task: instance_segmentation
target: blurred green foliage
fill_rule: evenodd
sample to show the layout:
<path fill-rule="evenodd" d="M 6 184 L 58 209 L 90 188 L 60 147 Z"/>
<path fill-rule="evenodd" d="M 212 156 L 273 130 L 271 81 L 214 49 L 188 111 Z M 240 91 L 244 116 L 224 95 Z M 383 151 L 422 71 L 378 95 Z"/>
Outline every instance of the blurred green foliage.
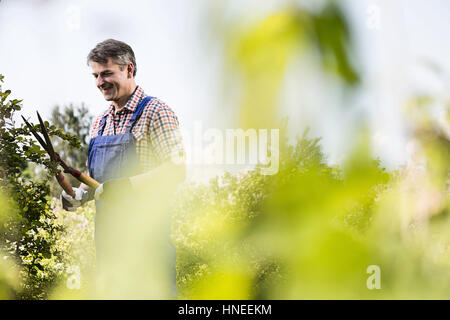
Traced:
<path fill-rule="evenodd" d="M 54 107 L 51 112 L 51 121 L 56 128 L 61 128 L 64 132 L 76 137 L 79 142 L 75 145 L 71 145 L 70 141 L 59 139 L 54 141 L 54 150 L 64 159 L 70 159 L 70 165 L 81 171 L 86 171 L 88 166 L 86 166 L 90 134 L 90 129 L 93 117 L 84 103 L 77 105 L 70 104 L 61 108 L 57 106 Z M 74 183 L 77 180 L 73 180 Z"/>
<path fill-rule="evenodd" d="M 61 108 L 58 106 L 53 107 L 51 114 L 51 122 L 56 129 L 76 138 L 71 140 L 61 139 L 53 139 L 52 143 L 55 151 L 59 154 L 61 158 L 65 160 L 68 165 L 83 172 L 87 172 L 87 158 L 90 135 L 90 129 L 92 122 L 92 116 L 85 104 L 77 105 L 70 104 Z M 48 172 L 44 166 L 33 163 L 29 163 L 27 168 L 23 173 L 23 175 L 34 181 L 46 182 L 50 188 L 50 195 L 54 197 L 60 197 L 61 189 L 56 179 L 48 179 Z M 72 186 L 77 186 L 81 183 L 75 178 L 70 175 L 66 176 Z"/>
<path fill-rule="evenodd" d="M 329 1 L 319 12 L 312 12 L 293 6 L 289 7 L 282 11 L 274 13 L 261 21 L 256 22 L 250 27 L 246 25 L 233 27 L 227 36 L 227 47 L 228 71 L 237 73 L 241 82 L 242 94 L 237 122 L 240 127 L 247 128 L 274 128 L 278 123 L 278 100 L 285 73 L 293 58 L 309 50 L 316 51 L 324 71 L 334 75 L 350 88 L 355 87 L 360 81 L 358 73 L 352 61 L 352 36 L 349 26 L 341 9 L 334 1 Z"/>
<path fill-rule="evenodd" d="M 329 167 L 316 139 L 311 139 L 304 135 L 291 146 L 284 140 L 280 147 L 280 170 L 275 176 L 263 176 L 258 169 L 236 176 L 228 174 L 212 180 L 209 184 L 187 186 L 180 191 L 176 204 L 173 235 L 178 251 L 178 283 L 181 299 L 410 299 L 450 298 L 449 185 L 449 135 L 430 119 L 430 111 L 424 106 L 430 99 L 418 99 L 413 111 L 405 112 L 405 119 L 410 119 L 414 137 L 421 150 L 418 156 L 423 159 L 389 173 L 372 157 L 369 133 L 362 129 L 359 137 L 350 143 L 352 151 L 341 166 Z M 356 89 L 361 77 L 352 62 L 352 39 L 346 18 L 335 1 L 329 1 L 320 11 L 311 12 L 293 7 L 272 14 L 251 26 L 235 27 L 229 35 L 227 43 L 229 70 L 239 73 L 241 99 L 237 125 L 244 128 L 278 128 L 278 97 L 283 84 L 283 78 L 292 58 L 308 50 L 316 50 L 324 71 L 336 75 L 335 80 L 347 88 Z M 380 271 L 380 290 L 371 288 L 373 266 Z"/>
<path fill-rule="evenodd" d="M 315 298 L 329 290 L 329 298 L 336 297 L 333 288 L 346 283 L 348 294 L 355 293 L 354 288 L 357 279 L 359 289 L 365 287 L 365 268 L 368 264 L 368 248 L 356 235 L 367 229 L 373 214 L 375 199 L 386 187 L 391 177 L 378 163 L 358 154 L 359 164 L 344 170 L 326 165 L 324 156 L 319 145 L 319 139 L 309 139 L 306 132 L 292 147 L 285 139 L 281 147 L 279 172 L 274 176 L 262 175 L 259 168 L 238 176 L 226 174 L 211 181 L 210 185 L 190 186 L 181 190 L 175 211 L 174 238 L 178 252 L 178 281 L 182 297 L 198 299 L 242 299 Z M 295 291 L 298 286 L 305 287 L 305 293 Z"/>
<path fill-rule="evenodd" d="M 274 176 L 263 176 L 258 169 L 236 176 L 229 174 L 213 179 L 209 185 L 190 185 L 181 190 L 176 203 L 173 235 L 178 251 L 178 285 L 181 298 L 194 299 L 448 299 L 450 295 L 449 173 L 447 165 L 442 172 L 439 163 L 448 158 L 448 139 L 438 135 L 420 134 L 417 138 L 424 147 L 424 156 L 428 163 L 426 170 L 415 164 L 390 173 L 380 166 L 380 161 L 371 159 L 367 136 L 363 135 L 342 167 L 329 167 L 320 148 L 318 139 L 309 139 L 305 133 L 292 147 L 284 141 L 281 145 L 280 171 Z M 370 266 L 380 267 L 380 290 L 369 289 Z"/>

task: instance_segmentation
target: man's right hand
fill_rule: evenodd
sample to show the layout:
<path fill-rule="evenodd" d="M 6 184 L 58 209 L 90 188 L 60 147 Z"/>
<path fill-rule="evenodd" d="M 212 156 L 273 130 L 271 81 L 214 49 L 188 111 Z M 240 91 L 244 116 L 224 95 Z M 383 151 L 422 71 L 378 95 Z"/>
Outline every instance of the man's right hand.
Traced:
<path fill-rule="evenodd" d="M 63 209 L 70 211 L 74 211 L 89 200 L 89 196 L 88 191 L 81 188 L 72 188 L 75 193 L 75 197 L 73 197 L 68 194 L 63 190 L 61 196 L 61 198 Z"/>
<path fill-rule="evenodd" d="M 121 178 L 109 180 L 101 184 L 96 188 L 94 196 L 95 200 L 99 200 L 101 198 L 105 200 L 110 202 L 116 199 L 117 201 L 117 196 L 125 196 L 130 194 L 133 190 L 130 179 L 128 178 Z"/>

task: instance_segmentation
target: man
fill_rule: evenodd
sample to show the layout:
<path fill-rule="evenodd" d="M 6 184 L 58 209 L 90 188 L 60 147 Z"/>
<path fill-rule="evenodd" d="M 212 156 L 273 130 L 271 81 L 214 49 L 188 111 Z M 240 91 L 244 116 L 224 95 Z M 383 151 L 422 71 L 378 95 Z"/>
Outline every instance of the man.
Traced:
<path fill-rule="evenodd" d="M 147 294 L 150 288 L 160 288 L 153 283 L 142 286 L 142 280 L 158 278 L 154 272 L 150 273 L 148 265 L 161 261 L 164 254 L 155 252 L 166 250 L 170 231 L 167 222 L 169 218 L 167 204 L 174 189 L 185 178 L 184 152 L 177 118 L 173 111 L 163 102 L 157 98 L 146 96 L 143 89 L 135 83 L 137 67 L 134 52 L 130 46 L 120 41 L 109 39 L 98 44 L 89 54 L 87 59 L 98 88 L 110 105 L 94 122 L 92 130 L 88 158 L 89 175 L 102 184 L 95 191 L 83 184 L 78 188 L 74 188 L 75 198 L 62 191 L 63 206 L 71 211 L 89 200 L 96 198 L 96 241 L 97 259 L 109 282 L 117 280 L 116 292 L 110 297 L 141 298 L 154 298 L 158 293 Z M 174 270 L 174 256 L 172 255 L 168 266 Z M 129 277 L 124 276 L 125 269 L 131 273 Z M 175 285 L 173 276 L 171 286 Z M 163 265 L 158 270 L 165 269 Z M 149 251 L 153 256 L 148 256 Z"/>

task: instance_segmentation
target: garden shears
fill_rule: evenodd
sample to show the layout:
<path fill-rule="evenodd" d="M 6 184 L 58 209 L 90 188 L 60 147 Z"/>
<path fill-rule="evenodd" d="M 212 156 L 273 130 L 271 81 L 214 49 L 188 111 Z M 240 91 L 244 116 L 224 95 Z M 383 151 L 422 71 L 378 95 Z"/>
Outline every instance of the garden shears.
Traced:
<path fill-rule="evenodd" d="M 52 162 L 60 165 L 64 169 L 64 173 L 69 173 L 78 180 L 83 183 L 94 189 L 95 189 L 101 184 L 95 180 L 82 172 L 67 165 L 61 158 L 58 153 L 55 152 L 48 134 L 47 130 L 41 117 L 37 111 L 37 115 L 40 123 L 41 132 L 45 139 L 42 139 L 31 124 L 22 116 L 22 118 L 32 133 L 44 149 L 49 155 Z M 63 189 L 66 193 L 75 198 L 75 193 L 70 183 L 60 171 L 57 172 L 56 177 L 59 184 Z"/>

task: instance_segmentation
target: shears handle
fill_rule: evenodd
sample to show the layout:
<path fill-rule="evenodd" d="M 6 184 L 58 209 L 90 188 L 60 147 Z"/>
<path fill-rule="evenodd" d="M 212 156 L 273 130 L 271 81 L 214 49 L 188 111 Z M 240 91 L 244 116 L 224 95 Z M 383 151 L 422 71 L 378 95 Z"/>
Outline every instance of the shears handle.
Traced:
<path fill-rule="evenodd" d="M 55 157 L 56 159 L 63 168 L 65 172 L 70 174 L 78 180 L 83 183 L 94 189 L 96 189 L 100 184 L 99 182 L 87 175 L 83 173 L 78 170 L 68 166 L 61 158 L 58 153 L 55 153 Z"/>
<path fill-rule="evenodd" d="M 74 198 L 75 197 L 75 193 L 70 183 L 64 176 L 60 171 L 56 176 L 56 178 L 59 184 L 67 194 L 68 194 Z"/>
<path fill-rule="evenodd" d="M 76 179 L 94 189 L 95 189 L 101 184 L 94 179 L 87 175 L 83 173 L 78 170 L 72 168 L 68 168 L 67 172 L 69 173 L 76 178 Z"/>

